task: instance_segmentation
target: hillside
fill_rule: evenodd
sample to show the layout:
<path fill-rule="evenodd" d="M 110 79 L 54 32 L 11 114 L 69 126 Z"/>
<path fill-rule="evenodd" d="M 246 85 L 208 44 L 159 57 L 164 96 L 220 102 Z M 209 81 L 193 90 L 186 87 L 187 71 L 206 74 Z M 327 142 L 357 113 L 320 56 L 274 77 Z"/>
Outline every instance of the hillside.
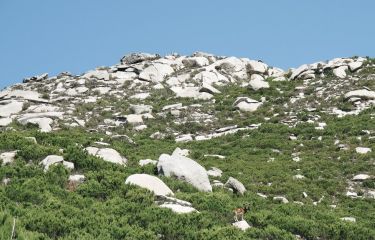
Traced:
<path fill-rule="evenodd" d="M 0 92 L 0 229 L 0 239 L 9 239 L 15 226 L 14 239 L 254 239 L 375 239 L 375 59 L 359 57 L 333 59 L 329 61 L 307 64 L 288 70 L 272 67 L 261 61 L 244 58 L 217 56 L 197 51 L 191 56 L 170 55 L 162 57 L 156 54 L 137 53 L 126 55 L 114 66 L 98 68 L 79 75 L 63 72 L 56 76 L 41 75 L 28 78 Z M 242 221 L 235 222 L 233 210 L 245 206 L 249 207 Z"/>

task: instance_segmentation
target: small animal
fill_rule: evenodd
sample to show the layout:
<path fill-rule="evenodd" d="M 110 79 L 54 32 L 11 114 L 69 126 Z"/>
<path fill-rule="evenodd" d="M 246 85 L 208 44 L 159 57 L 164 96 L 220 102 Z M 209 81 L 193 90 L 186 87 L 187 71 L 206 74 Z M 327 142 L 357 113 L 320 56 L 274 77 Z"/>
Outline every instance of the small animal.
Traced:
<path fill-rule="evenodd" d="M 242 222 L 244 214 L 250 209 L 248 206 L 245 206 L 241 208 L 237 208 L 233 211 L 234 213 L 234 219 L 236 223 L 238 220 L 238 218 L 240 218 Z"/>

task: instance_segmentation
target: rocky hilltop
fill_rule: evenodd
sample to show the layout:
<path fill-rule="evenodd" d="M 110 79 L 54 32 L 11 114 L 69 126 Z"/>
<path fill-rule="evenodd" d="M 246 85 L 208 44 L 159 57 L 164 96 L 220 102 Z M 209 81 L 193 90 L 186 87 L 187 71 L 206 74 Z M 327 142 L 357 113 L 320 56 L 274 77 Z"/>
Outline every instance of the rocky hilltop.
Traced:
<path fill-rule="evenodd" d="M 51 77 L 47 73 L 24 79 L 22 83 L 10 86 L 0 92 L 0 154 L 2 184 L 0 188 L 0 220 L 11 225 L 12 219 L 18 219 L 17 236 L 21 239 L 139 239 L 227 239 L 272 238 L 293 239 L 369 239 L 374 236 L 375 186 L 374 152 L 375 134 L 375 60 L 367 57 L 337 58 L 324 62 L 306 64 L 294 69 L 285 70 L 270 66 L 261 61 L 196 52 L 190 56 L 137 53 L 126 55 L 114 66 L 98 68 L 79 75 L 64 72 Z M 243 221 L 233 222 L 232 210 L 250 203 L 250 211 L 245 213 Z M 6 223 L 1 231 L 7 234 Z"/>

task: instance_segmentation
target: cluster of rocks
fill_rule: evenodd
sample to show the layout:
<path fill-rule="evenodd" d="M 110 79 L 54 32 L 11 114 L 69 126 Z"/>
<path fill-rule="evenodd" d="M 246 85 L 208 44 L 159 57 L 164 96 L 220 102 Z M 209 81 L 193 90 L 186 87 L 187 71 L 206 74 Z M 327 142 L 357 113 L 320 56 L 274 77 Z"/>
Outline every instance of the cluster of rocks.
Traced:
<path fill-rule="evenodd" d="M 332 98 L 342 97 L 355 105 L 356 110 L 348 113 L 331 106 L 329 111 L 337 115 L 357 114 L 375 103 L 375 92 L 369 89 L 356 89 L 345 91 L 350 85 L 351 74 L 357 74 L 365 65 L 365 58 L 337 58 L 329 61 L 303 65 L 298 68 L 287 71 L 269 66 L 261 61 L 232 57 L 217 56 L 200 51 L 188 56 L 173 54 L 162 57 L 157 54 L 135 53 L 124 56 L 118 64 L 108 67 L 101 67 L 79 75 L 64 72 L 56 76 L 50 77 L 45 74 L 24 79 L 23 84 L 17 84 L 0 92 L 0 127 L 9 126 L 14 120 L 22 125 L 31 124 L 37 125 L 43 133 L 59 129 L 64 125 L 71 127 L 82 127 L 90 131 L 101 131 L 109 135 L 116 135 L 117 129 L 129 125 L 136 131 L 143 131 L 148 128 L 148 122 L 156 118 L 166 118 L 172 114 L 176 125 L 192 122 L 204 125 L 206 130 L 192 134 L 184 134 L 175 129 L 166 129 L 166 132 L 157 132 L 151 135 L 152 138 L 163 138 L 168 135 L 173 135 L 178 142 L 209 139 L 238 131 L 256 128 L 259 124 L 224 131 L 215 128 L 218 119 L 213 111 L 215 104 L 214 95 L 221 94 L 220 87 L 233 84 L 256 91 L 270 88 L 270 81 L 293 81 L 303 79 L 303 85 L 296 88 L 295 96 L 290 98 L 290 103 L 285 106 L 290 110 L 281 122 L 293 126 L 298 122 L 297 113 L 302 109 L 310 111 L 309 121 L 317 124 L 317 128 L 322 129 L 319 113 L 313 114 L 320 102 L 330 102 Z M 248 96 L 239 95 L 233 103 L 233 108 L 243 112 L 255 113 L 267 101 L 265 96 L 256 100 Z M 167 104 L 156 112 L 154 96 L 167 93 L 170 99 L 188 98 L 200 102 L 199 104 L 184 105 L 177 100 L 172 104 Z M 304 93 L 308 87 L 314 87 L 314 102 L 308 102 Z M 330 70 L 336 78 L 331 80 L 323 87 L 319 87 L 323 77 L 329 76 Z M 128 109 L 120 108 L 117 102 L 128 102 Z M 111 116 L 104 119 L 102 115 Z"/>

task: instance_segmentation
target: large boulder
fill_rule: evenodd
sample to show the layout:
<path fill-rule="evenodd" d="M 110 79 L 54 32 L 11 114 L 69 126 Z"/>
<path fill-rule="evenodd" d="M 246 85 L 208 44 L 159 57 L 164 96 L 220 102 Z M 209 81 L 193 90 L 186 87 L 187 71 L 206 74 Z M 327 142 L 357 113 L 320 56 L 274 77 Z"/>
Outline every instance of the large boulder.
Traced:
<path fill-rule="evenodd" d="M 174 154 L 170 155 L 166 154 L 162 154 L 159 158 L 159 161 L 157 165 L 158 170 L 159 174 L 169 177 L 175 177 L 181 180 L 183 180 L 197 188 L 198 190 L 207 192 L 211 192 L 212 190 L 206 169 L 192 159 L 186 157 L 179 154 Z"/>
<path fill-rule="evenodd" d="M 117 164 L 124 165 L 127 163 L 127 159 L 126 158 L 121 156 L 116 150 L 109 148 L 101 148 L 91 147 L 87 147 L 86 149 L 90 155 L 92 155 L 101 158 L 105 161 Z"/>
<path fill-rule="evenodd" d="M 232 189 L 236 192 L 242 195 L 246 192 L 246 188 L 245 187 L 241 182 L 236 179 L 232 177 L 229 177 L 228 181 L 225 184 L 225 186 Z"/>
<path fill-rule="evenodd" d="M 256 91 L 260 89 L 266 89 L 270 87 L 269 83 L 265 81 L 258 78 L 254 79 L 249 82 L 250 87 L 254 90 Z"/>
<path fill-rule="evenodd" d="M 126 184 L 130 184 L 139 186 L 139 187 L 148 189 L 156 195 L 174 195 L 171 189 L 161 180 L 157 177 L 151 175 L 145 174 L 133 174 L 128 177 L 125 182 Z"/>
<path fill-rule="evenodd" d="M 247 97 L 238 97 L 234 103 L 233 104 L 234 107 L 237 108 L 242 111 L 249 112 L 253 112 L 257 110 L 263 103 Z"/>
<path fill-rule="evenodd" d="M 139 79 L 152 82 L 160 82 L 164 80 L 164 78 L 174 72 L 174 69 L 168 65 L 167 64 L 157 63 L 153 63 L 153 64 L 145 68 L 139 75 Z"/>
<path fill-rule="evenodd" d="M 341 78 L 345 78 L 347 74 L 346 73 L 347 69 L 348 71 L 348 66 L 340 66 L 340 67 L 333 69 L 333 74 L 338 77 Z"/>

